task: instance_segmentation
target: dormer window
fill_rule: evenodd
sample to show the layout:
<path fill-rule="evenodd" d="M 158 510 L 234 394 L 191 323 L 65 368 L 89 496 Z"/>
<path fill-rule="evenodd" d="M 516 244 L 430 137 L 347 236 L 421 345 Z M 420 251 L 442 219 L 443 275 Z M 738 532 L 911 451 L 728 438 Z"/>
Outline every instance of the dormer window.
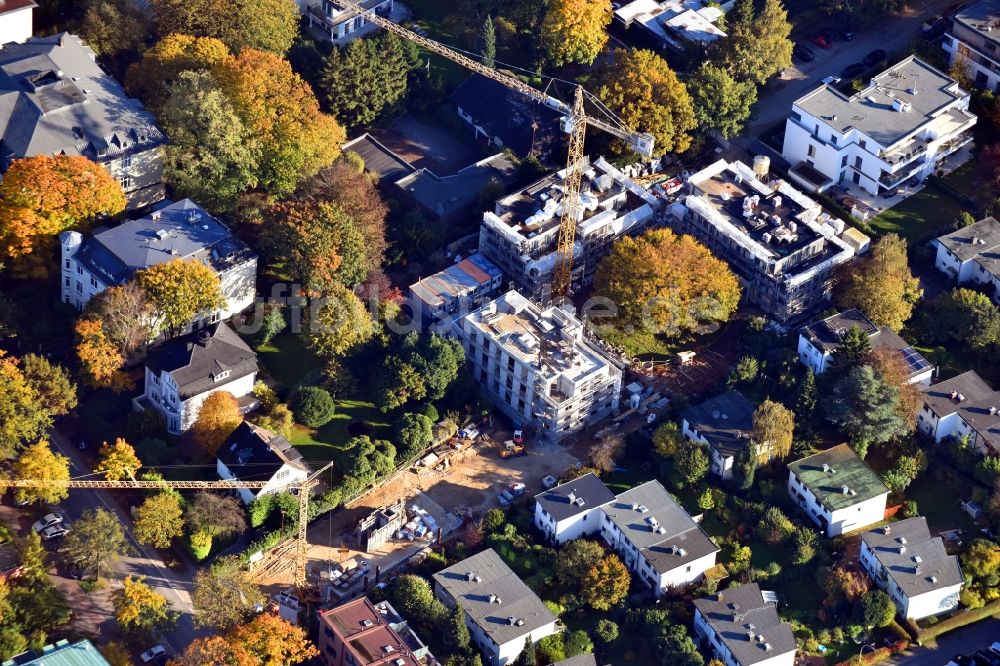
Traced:
<path fill-rule="evenodd" d="M 229 370 L 222 370 L 212 375 L 213 382 L 218 382 L 229 377 L 232 371 Z"/>

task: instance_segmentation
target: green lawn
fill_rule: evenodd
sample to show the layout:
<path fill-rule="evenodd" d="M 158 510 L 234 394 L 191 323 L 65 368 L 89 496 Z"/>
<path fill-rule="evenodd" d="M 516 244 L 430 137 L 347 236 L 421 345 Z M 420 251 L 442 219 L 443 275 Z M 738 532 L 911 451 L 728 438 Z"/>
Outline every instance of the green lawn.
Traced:
<path fill-rule="evenodd" d="M 438 0 L 413 0 L 406 4 L 413 10 L 413 21 L 418 24 L 427 33 L 426 37 L 440 42 L 448 46 L 461 46 L 458 42 L 458 36 L 445 24 L 445 20 L 454 9 L 449 3 Z M 430 61 L 431 74 L 442 77 L 447 89 L 451 90 L 467 78 L 471 72 L 462 66 L 436 54 L 422 51 Z"/>
<path fill-rule="evenodd" d="M 258 357 L 264 365 L 269 375 L 280 384 L 286 392 L 292 391 L 305 377 L 309 372 L 317 367 L 318 363 L 314 355 L 305 345 L 301 335 L 289 332 L 284 332 L 274 338 L 270 344 L 257 347 Z"/>
<path fill-rule="evenodd" d="M 392 417 L 381 413 L 373 403 L 354 400 L 336 400 L 336 414 L 329 423 L 315 430 L 296 424 L 293 430 L 291 441 L 308 460 L 341 462 L 340 457 L 346 450 L 346 443 L 355 435 L 367 435 L 373 439 L 390 439 L 392 427 Z"/>
<path fill-rule="evenodd" d="M 600 336 L 606 342 L 614 346 L 623 348 L 629 357 L 639 357 L 644 360 L 662 360 L 673 355 L 677 348 L 676 343 L 672 344 L 662 337 L 648 331 L 642 330 L 627 333 L 619 329 L 608 326 L 602 329 Z"/>
<path fill-rule="evenodd" d="M 896 233 L 902 236 L 911 244 L 922 242 L 938 235 L 942 228 L 950 225 L 964 209 L 956 200 L 932 185 L 928 185 L 919 192 L 880 214 L 869 222 L 873 230 L 880 234 Z"/>
<path fill-rule="evenodd" d="M 911 485 L 906 491 L 906 498 L 917 502 L 919 513 L 926 518 L 932 534 L 945 530 L 954 529 L 965 529 L 967 537 L 979 532 L 971 518 L 958 504 L 958 500 L 968 500 L 973 485 L 970 480 L 943 466 L 935 466 L 932 461 L 931 468 L 915 481 Z"/>

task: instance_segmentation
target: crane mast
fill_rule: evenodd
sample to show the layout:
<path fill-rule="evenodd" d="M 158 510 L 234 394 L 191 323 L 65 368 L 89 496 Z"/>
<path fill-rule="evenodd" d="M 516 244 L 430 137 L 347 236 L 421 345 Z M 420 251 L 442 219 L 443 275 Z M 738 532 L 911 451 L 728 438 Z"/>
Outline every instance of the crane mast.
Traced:
<path fill-rule="evenodd" d="M 634 151 L 648 157 L 652 155 L 654 140 L 651 134 L 632 131 L 619 122 L 620 126 L 586 114 L 584 106 L 584 89 L 576 85 L 573 107 L 526 84 L 516 77 L 486 66 L 467 56 L 438 42 L 417 34 L 370 10 L 361 7 L 356 0 L 327 0 L 344 10 L 361 16 L 371 23 L 452 61 L 472 71 L 497 82 L 559 112 L 563 116 L 561 126 L 569 135 L 569 146 L 555 267 L 552 284 L 552 298 L 557 301 L 565 300 L 570 290 L 577 218 L 579 214 L 581 185 L 584 168 L 584 143 L 587 126 L 592 126 L 625 141 Z"/>

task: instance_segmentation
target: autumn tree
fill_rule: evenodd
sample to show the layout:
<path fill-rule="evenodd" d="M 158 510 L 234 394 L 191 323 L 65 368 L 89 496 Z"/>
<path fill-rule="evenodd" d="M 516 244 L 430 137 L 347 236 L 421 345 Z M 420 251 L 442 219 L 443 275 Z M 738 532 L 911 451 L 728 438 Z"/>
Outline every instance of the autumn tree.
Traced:
<path fill-rule="evenodd" d="M 738 81 L 726 70 L 710 62 L 704 62 L 687 84 L 698 126 L 702 131 L 714 130 L 727 139 L 739 134 L 750 115 L 752 106 L 757 100 L 756 85 L 751 81 Z"/>
<path fill-rule="evenodd" d="M 259 165 L 262 158 L 261 147 L 252 132 L 246 127 L 229 99 L 209 71 L 186 71 L 179 74 L 176 81 L 170 85 L 159 118 L 171 140 L 166 149 L 165 176 L 181 195 L 191 197 L 212 211 L 229 211 L 234 209 L 239 196 L 257 185 Z"/>
<path fill-rule="evenodd" d="M 122 642 L 115 641 L 106 643 L 98 648 L 99 651 L 110 666 L 133 666 L 132 656 L 127 647 Z"/>
<path fill-rule="evenodd" d="M 247 49 L 216 64 L 213 73 L 244 125 L 259 140 L 262 157 L 258 165 L 257 181 L 259 187 L 271 194 L 288 194 L 302 180 L 314 175 L 338 157 L 345 138 L 344 130 L 333 117 L 320 112 L 319 104 L 309 85 L 293 72 L 289 63 L 276 55 L 251 49 Z"/>
<path fill-rule="evenodd" d="M 240 424 L 243 420 L 239 405 L 233 394 L 226 391 L 214 391 L 204 400 L 199 409 L 198 414 L 190 429 L 192 436 L 204 453 L 209 456 L 214 456 L 218 449 Z"/>
<path fill-rule="evenodd" d="M 84 11 L 78 31 L 84 42 L 100 56 L 113 56 L 139 52 L 144 45 L 151 31 L 150 22 L 138 6 L 125 0 L 88 0 L 84 3 Z"/>
<path fill-rule="evenodd" d="M 582 600 L 596 610 L 606 611 L 621 601 L 627 595 L 631 579 L 629 572 L 616 554 L 610 553 L 602 558 L 598 563 L 590 567 L 585 573 L 582 580 Z"/>
<path fill-rule="evenodd" d="M 833 385 L 829 398 L 824 404 L 827 419 L 842 428 L 851 438 L 857 454 L 864 458 L 870 445 L 884 443 L 908 433 L 913 429 L 912 420 L 902 419 L 899 414 L 899 388 L 888 383 L 869 365 L 862 365 L 854 368 L 844 377 Z"/>
<path fill-rule="evenodd" d="M 257 606 L 267 600 L 252 580 L 239 559 L 233 556 L 225 556 L 217 559 L 211 568 L 199 570 L 196 574 L 192 596 L 192 602 L 195 612 L 194 621 L 197 626 L 227 630 L 241 623 L 253 615 Z"/>
<path fill-rule="evenodd" d="M 168 666 L 193 666 L 220 665 L 239 664 L 239 655 L 235 654 L 233 647 L 225 637 L 220 635 L 210 635 L 193 640 L 182 654 L 176 656 L 168 662 Z"/>
<path fill-rule="evenodd" d="M 759 12 L 755 12 L 753 0 L 737 0 L 736 6 L 727 15 L 727 35 L 719 52 L 722 67 L 728 71 L 735 81 L 752 83 L 762 85 L 772 76 L 792 64 L 792 43 L 789 38 L 791 27 L 781 0 L 765 0 Z"/>
<path fill-rule="evenodd" d="M 571 541 L 560 550 L 555 561 L 555 574 L 560 583 L 567 586 L 574 586 L 579 585 L 586 573 L 598 564 L 605 555 L 605 549 L 598 543 L 588 539 L 577 539 Z"/>
<path fill-rule="evenodd" d="M 112 286 L 99 293 L 88 302 L 83 317 L 100 320 L 101 331 L 107 340 L 116 346 L 120 354 L 125 358 L 138 351 L 145 348 L 154 336 L 152 327 L 155 311 L 144 290 L 133 280 L 118 286 Z"/>
<path fill-rule="evenodd" d="M 299 12 L 293 0 L 234 0 L 230 1 L 216 0 L 152 0 L 151 5 L 158 29 L 161 34 L 173 33 L 215 38 L 223 42 L 235 53 L 245 49 L 258 49 L 282 55 L 287 52 L 298 34 Z"/>
<path fill-rule="evenodd" d="M 77 405 L 77 391 L 68 371 L 63 367 L 50 361 L 46 357 L 34 354 L 25 354 L 21 360 L 21 370 L 27 384 L 33 389 L 41 405 L 54 416 L 65 415 L 72 411 Z"/>
<path fill-rule="evenodd" d="M 776 545 L 784 542 L 790 538 L 794 533 L 796 529 L 794 524 L 785 516 L 779 508 L 775 506 L 771 506 L 766 509 L 758 522 L 756 529 L 757 534 L 766 541 L 769 545 Z"/>
<path fill-rule="evenodd" d="M 688 235 L 677 235 L 665 228 L 648 231 L 640 237 L 624 237 L 615 242 L 609 255 L 599 263 L 595 277 L 595 290 L 597 294 L 610 300 L 618 309 L 617 327 L 634 326 L 673 337 L 706 323 L 726 321 L 736 309 L 740 296 L 739 282 L 725 263 L 714 257 L 707 248 Z"/>
<path fill-rule="evenodd" d="M 653 448 L 656 453 L 665 459 L 670 459 L 675 456 L 683 441 L 683 437 L 676 422 L 669 421 L 662 424 L 653 432 L 652 438 Z"/>
<path fill-rule="evenodd" d="M 914 307 L 922 292 L 917 278 L 912 275 L 908 265 L 906 241 L 896 234 L 887 234 L 876 241 L 867 255 L 850 263 L 843 277 L 843 291 L 840 303 L 846 307 L 856 307 L 866 314 L 875 325 L 886 326 L 898 332 L 911 315 Z"/>
<path fill-rule="evenodd" d="M 99 461 L 94 474 L 103 474 L 106 479 L 115 481 L 126 479 L 135 479 L 138 470 L 142 467 L 142 463 L 137 456 L 133 447 L 127 443 L 124 438 L 117 438 L 113 445 L 104 442 L 99 452 Z"/>
<path fill-rule="evenodd" d="M 145 499 L 143 503 L 136 512 L 134 524 L 134 533 L 137 540 L 141 543 L 158 548 L 168 548 L 171 544 L 173 538 L 182 535 L 184 523 L 181 502 L 176 493 L 162 491 Z"/>
<path fill-rule="evenodd" d="M 44 403 L 38 387 L 27 379 L 18 360 L 0 349 L 0 458 L 13 458 L 24 443 L 40 439 L 52 424 L 55 413 Z"/>
<path fill-rule="evenodd" d="M 239 499 L 233 496 L 201 491 L 196 493 L 185 509 L 185 523 L 192 532 L 200 532 L 208 534 L 214 537 L 223 537 L 235 535 L 243 532 L 247 525 L 244 508 Z"/>
<path fill-rule="evenodd" d="M 362 281 L 367 273 L 367 265 L 365 241 L 359 230 L 344 211 L 335 203 L 291 200 L 276 204 L 265 212 L 265 223 L 261 235 L 261 246 L 272 262 L 281 263 L 284 272 L 289 278 L 301 282 L 311 293 L 326 295 L 336 283 L 350 288 Z"/>
<path fill-rule="evenodd" d="M 199 261 L 184 261 L 180 259 L 174 259 L 139 271 L 136 276 L 137 283 L 146 293 L 158 316 L 162 327 L 173 331 L 181 329 L 195 319 L 197 315 L 226 306 L 226 300 L 222 293 L 219 277 L 212 268 Z"/>
<path fill-rule="evenodd" d="M 897 388 L 896 413 L 905 422 L 914 422 L 918 412 L 923 404 L 923 395 L 919 384 L 910 382 L 910 367 L 899 351 L 888 347 L 877 347 L 870 352 L 866 360 L 874 369 L 886 385 Z"/>
<path fill-rule="evenodd" d="M 117 393 L 133 388 L 133 382 L 122 370 L 126 359 L 117 346 L 106 335 L 102 320 L 82 316 L 74 326 L 76 337 L 76 353 L 81 365 L 82 377 L 85 384 L 94 388 L 109 388 Z"/>
<path fill-rule="evenodd" d="M 795 424 L 795 414 L 781 403 L 766 399 L 756 409 L 753 415 L 753 439 L 759 448 L 760 453 L 764 454 L 769 458 L 783 458 L 788 455 L 791 449 Z"/>
<path fill-rule="evenodd" d="M 654 135 L 656 154 L 685 152 L 691 143 L 690 131 L 697 127 L 694 108 L 687 89 L 664 59 L 653 51 L 642 49 L 632 50 L 616 49 L 613 64 L 601 72 L 598 96 L 628 126 Z M 620 150 L 622 141 L 616 139 Z"/>
<path fill-rule="evenodd" d="M 196 37 L 189 34 L 166 34 L 163 38 L 143 53 L 142 59 L 130 66 L 126 75 L 126 86 L 131 93 L 142 100 L 150 109 L 158 112 L 163 106 L 170 93 L 169 85 L 179 80 L 182 72 L 209 70 L 216 64 L 229 56 L 229 50 L 222 41 L 209 37 Z"/>
<path fill-rule="evenodd" d="M 22 258 L 38 249 L 48 249 L 56 235 L 67 229 L 85 230 L 90 224 L 103 217 L 115 215 L 125 210 L 126 198 L 118 181 L 102 166 L 81 156 L 38 156 L 13 160 L 0 183 L 0 257 Z"/>
<path fill-rule="evenodd" d="M 541 39 L 548 59 L 557 66 L 569 63 L 593 64 L 607 42 L 608 38 L 607 29 L 612 20 L 612 8 L 609 0 L 551 0 L 541 26 Z"/>
<path fill-rule="evenodd" d="M 162 632 L 169 630 L 176 622 L 179 614 L 171 610 L 168 600 L 144 582 L 144 577 L 134 578 L 127 575 L 123 581 L 123 586 L 112 594 L 112 602 L 116 620 L 122 632 L 128 636 L 144 643 L 156 640 Z"/>
<path fill-rule="evenodd" d="M 376 325 L 365 306 L 352 291 L 337 283 L 332 283 L 322 299 L 314 299 L 308 311 L 308 330 L 306 334 L 306 342 L 310 349 L 319 356 L 327 358 L 342 356 L 357 346 L 371 339 L 375 332 Z"/>
<path fill-rule="evenodd" d="M 76 565 L 81 571 L 94 574 L 96 579 L 100 578 L 102 570 L 109 568 L 121 558 L 131 553 L 132 549 L 127 539 L 119 519 L 110 511 L 100 508 L 86 511 L 81 518 L 73 523 L 73 528 L 63 541 L 62 549 L 67 561 Z"/>
<path fill-rule="evenodd" d="M 17 502 L 43 502 L 54 504 L 66 499 L 69 494 L 67 486 L 57 484 L 68 482 L 70 478 L 70 460 L 62 454 L 54 452 L 47 441 L 43 440 L 26 447 L 12 464 L 12 470 L 15 478 L 21 480 L 38 480 L 54 483 L 45 487 L 33 488 L 16 488 L 14 495 Z"/>
<path fill-rule="evenodd" d="M 318 650 L 308 640 L 306 629 L 290 623 L 275 615 L 267 613 L 262 613 L 255 616 L 250 622 L 236 627 L 227 635 L 227 639 L 237 652 L 246 655 L 249 659 L 238 663 L 269 665 L 288 665 L 299 664 L 319 655 Z"/>
<path fill-rule="evenodd" d="M 327 57 L 321 77 L 321 85 L 327 108 L 344 126 L 351 128 L 369 126 L 384 112 L 392 108 L 404 99 L 408 86 L 408 74 L 415 64 L 407 55 L 407 48 L 401 38 L 389 32 L 380 32 L 373 36 L 354 40 L 342 49 L 334 48 Z"/>

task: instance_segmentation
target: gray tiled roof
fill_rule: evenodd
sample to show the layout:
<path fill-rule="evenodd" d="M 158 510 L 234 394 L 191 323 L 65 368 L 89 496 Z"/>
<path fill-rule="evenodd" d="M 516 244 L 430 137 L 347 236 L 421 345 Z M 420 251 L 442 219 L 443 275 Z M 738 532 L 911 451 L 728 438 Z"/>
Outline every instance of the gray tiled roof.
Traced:
<path fill-rule="evenodd" d="M 879 528 L 872 529 L 862 534 L 862 539 L 905 595 L 910 598 L 927 592 L 960 584 L 963 579 L 957 556 L 948 555 L 940 537 L 931 538 L 925 517 L 914 517 Z"/>
<path fill-rule="evenodd" d="M 578 478 L 545 491 L 534 496 L 536 503 L 543 507 L 549 515 L 558 522 L 601 506 L 614 500 L 615 496 L 595 474 L 589 473 Z"/>
<path fill-rule="evenodd" d="M 597 661 L 595 656 L 591 653 L 585 653 L 562 660 L 554 663 L 552 666 L 597 666 Z"/>
<path fill-rule="evenodd" d="M 178 391 L 183 399 L 213 390 L 214 386 L 228 383 L 257 372 L 257 356 L 237 334 L 224 323 L 218 323 L 197 331 L 171 339 L 150 349 L 146 359 L 146 366 L 156 374 L 165 371 L 170 373 L 178 387 Z M 227 370 L 231 373 L 217 383 L 212 376 Z"/>
<path fill-rule="evenodd" d="M 887 349 L 901 354 L 912 377 L 922 373 L 930 368 L 930 364 L 902 338 L 894 331 L 886 326 L 877 327 L 859 310 L 852 308 L 807 325 L 799 332 L 815 347 L 826 353 L 836 352 L 841 346 L 842 337 L 852 328 L 859 328 L 868 335 L 870 346 L 874 349 Z"/>
<path fill-rule="evenodd" d="M 992 217 L 987 217 L 971 225 L 942 236 L 937 239 L 940 244 L 949 250 L 963 263 L 970 260 L 975 260 L 985 270 L 992 275 L 1000 277 L 1000 222 Z"/>
<path fill-rule="evenodd" d="M 716 596 L 696 599 L 694 605 L 741 666 L 748 666 L 797 649 L 791 626 L 781 621 L 773 604 L 764 601 L 760 588 L 755 582 L 727 589 Z"/>
<path fill-rule="evenodd" d="M 710 446 L 723 455 L 733 455 L 747 447 L 753 427 L 754 406 L 738 391 L 731 390 L 690 408 L 683 413 L 682 417 L 688 424 L 689 428 L 695 430 L 708 441 Z"/>
<path fill-rule="evenodd" d="M 924 402 L 939 418 L 956 412 L 980 434 L 994 450 L 1000 450 L 1000 392 L 993 390 L 973 369 L 944 381 L 934 384 L 923 390 Z"/>
<path fill-rule="evenodd" d="M 934 118 L 945 108 L 967 94 L 958 88 L 955 80 L 911 55 L 874 77 L 874 86 L 870 85 L 849 97 L 829 85 L 823 85 L 796 101 L 795 105 L 826 123 L 838 132 L 844 133 L 854 127 L 887 149 Z M 893 108 L 893 99 L 910 103 L 913 107 L 909 112 L 898 111 Z M 910 92 L 914 85 L 917 93 Z"/>
<path fill-rule="evenodd" d="M 366 171 L 378 175 L 380 183 L 392 183 L 417 170 L 414 166 L 382 144 L 369 134 L 365 133 L 343 145 L 343 150 L 355 152 L 363 159 Z"/>
<path fill-rule="evenodd" d="M 448 592 L 452 599 L 458 603 L 479 627 L 499 645 L 524 636 L 531 632 L 555 621 L 555 617 L 537 596 L 503 561 L 493 549 L 487 549 L 433 575 L 436 583 Z M 520 620 L 524 622 L 520 625 L 515 623 Z"/>
<path fill-rule="evenodd" d="M 96 151 L 106 150 L 108 156 L 144 151 L 164 143 L 166 139 L 156 125 L 153 117 L 138 100 L 129 97 L 122 87 L 96 63 L 94 52 L 75 35 L 63 33 L 48 37 L 33 37 L 23 44 L 9 43 L 0 47 L 0 170 L 6 170 L 11 159 L 40 155 L 82 155 L 95 160 L 103 159 Z"/>
<path fill-rule="evenodd" d="M 420 169 L 395 181 L 395 186 L 407 192 L 418 202 L 428 210 L 439 216 L 448 216 L 474 203 L 480 191 L 493 179 L 506 186 L 515 181 L 517 177 L 517 169 L 513 162 L 504 154 L 500 153 L 466 167 L 452 175 L 442 177 L 425 168 Z"/>
<path fill-rule="evenodd" d="M 217 456 L 236 478 L 247 480 L 253 479 L 264 480 L 271 478 L 286 463 L 308 472 L 308 467 L 299 451 L 292 446 L 286 438 L 244 421 L 236 429 L 219 448 Z"/>

